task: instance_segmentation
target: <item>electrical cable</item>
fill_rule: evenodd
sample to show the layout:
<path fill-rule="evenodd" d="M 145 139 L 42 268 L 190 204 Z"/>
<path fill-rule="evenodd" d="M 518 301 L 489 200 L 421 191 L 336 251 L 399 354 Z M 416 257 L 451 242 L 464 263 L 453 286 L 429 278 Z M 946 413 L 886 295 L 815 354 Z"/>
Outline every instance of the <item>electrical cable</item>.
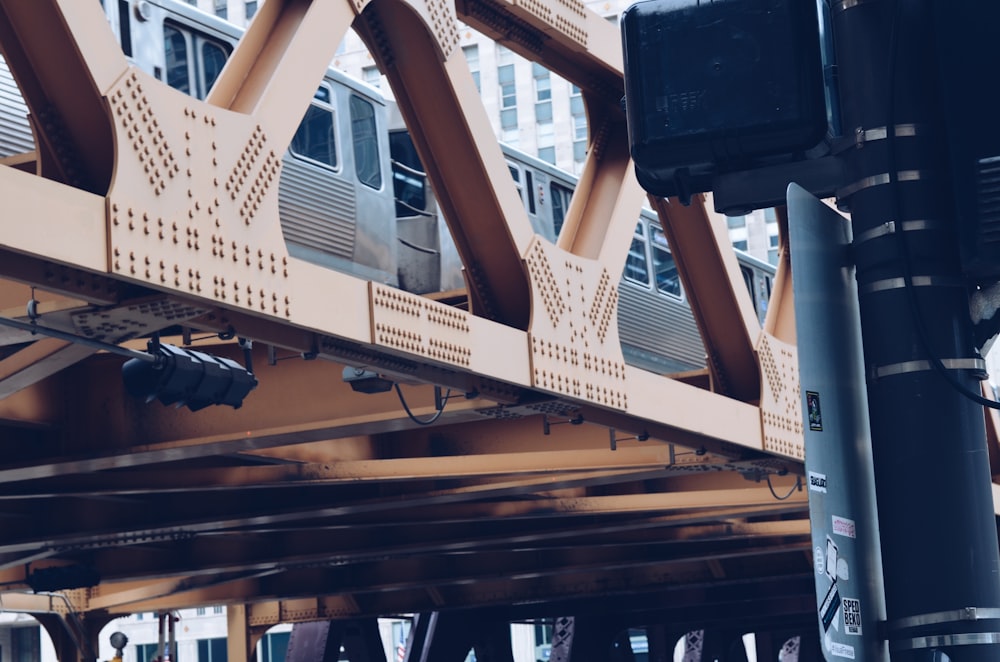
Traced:
<path fill-rule="evenodd" d="M 420 425 L 431 425 L 439 419 L 443 412 L 446 404 L 451 394 L 451 389 L 448 389 L 444 397 L 439 399 L 439 404 L 436 412 L 427 419 L 419 419 L 414 415 L 408 406 L 402 393 L 398 383 L 393 383 L 393 386 L 404 409 L 409 418 L 414 422 Z"/>
<path fill-rule="evenodd" d="M 890 209 L 891 217 L 899 227 L 895 232 L 902 262 L 904 284 L 912 319 L 920 342 L 929 362 L 951 387 L 965 397 L 985 407 L 1000 410 L 1000 403 L 983 397 L 960 383 L 932 350 L 912 280 L 912 265 L 909 250 L 899 217 L 901 205 L 896 166 L 895 135 L 895 111 L 896 62 L 898 58 L 898 44 L 903 2 L 895 0 L 889 46 L 888 95 L 886 110 L 886 140 L 888 168 L 888 184 L 890 192 Z"/>
<path fill-rule="evenodd" d="M 801 476 L 796 476 L 796 482 L 785 496 L 779 496 L 776 492 L 771 481 L 771 475 L 769 472 L 766 476 L 766 481 L 769 489 L 773 497 L 780 501 L 788 500 L 796 491 L 800 490 L 802 485 Z"/>

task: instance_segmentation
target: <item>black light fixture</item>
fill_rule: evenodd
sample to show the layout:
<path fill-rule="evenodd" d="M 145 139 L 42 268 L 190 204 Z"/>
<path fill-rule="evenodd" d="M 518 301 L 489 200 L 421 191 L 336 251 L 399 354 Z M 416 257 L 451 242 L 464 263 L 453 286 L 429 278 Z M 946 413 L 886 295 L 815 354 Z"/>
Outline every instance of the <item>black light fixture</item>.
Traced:
<path fill-rule="evenodd" d="M 387 392 L 393 388 L 394 382 L 375 372 L 366 368 L 348 366 L 343 369 L 342 376 L 343 380 L 350 385 L 353 391 L 368 394 L 382 393 Z"/>
<path fill-rule="evenodd" d="M 258 384 L 252 370 L 244 367 L 234 360 L 160 343 L 155 339 L 148 343 L 149 359 L 133 358 L 122 365 L 122 374 L 127 392 L 132 396 L 142 398 L 147 402 L 157 399 L 165 405 L 186 406 L 193 412 L 212 405 L 227 405 L 237 409 L 241 407 L 244 399 Z"/>
<path fill-rule="evenodd" d="M 110 642 L 115 651 L 115 659 L 120 661 L 123 657 L 123 652 L 128 642 L 128 638 L 124 633 L 117 631 L 110 635 Z"/>

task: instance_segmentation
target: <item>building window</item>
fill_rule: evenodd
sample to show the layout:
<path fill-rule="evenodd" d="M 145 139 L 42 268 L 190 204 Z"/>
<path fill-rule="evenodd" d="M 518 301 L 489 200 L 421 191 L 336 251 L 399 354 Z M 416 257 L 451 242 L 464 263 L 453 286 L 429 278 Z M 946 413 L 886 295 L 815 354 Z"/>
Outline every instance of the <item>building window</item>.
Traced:
<path fill-rule="evenodd" d="M 248 21 L 253 18 L 257 11 L 258 7 L 258 0 L 248 0 L 245 4 L 245 12 L 246 20 Z"/>
<path fill-rule="evenodd" d="M 28 626 L 24 627 L 15 627 L 11 628 L 10 633 L 11 656 L 9 659 L 13 662 L 35 662 L 41 659 L 41 646 L 40 627 L 36 626 Z"/>
<path fill-rule="evenodd" d="M 573 125 L 573 138 L 574 162 L 581 163 L 586 159 L 587 141 L 587 124 L 584 104 L 581 91 L 578 86 L 573 85 L 571 90 L 570 107 Z"/>
<path fill-rule="evenodd" d="M 727 216 L 727 225 L 729 229 L 734 229 L 746 227 L 746 217 L 742 215 L 740 216 Z"/>
<path fill-rule="evenodd" d="M 367 66 L 362 68 L 362 78 L 364 82 L 376 88 L 380 89 L 381 85 L 381 75 L 376 66 Z"/>
<path fill-rule="evenodd" d="M 550 118 L 545 121 L 539 120 L 536 127 L 536 147 L 539 158 L 551 164 L 555 165 L 556 161 L 554 124 Z"/>
<path fill-rule="evenodd" d="M 553 118 L 552 109 L 552 105 L 550 101 L 535 104 L 535 114 L 537 123 L 551 123 Z"/>
<path fill-rule="evenodd" d="M 471 73 L 478 91 L 481 93 L 480 71 L 479 52 L 477 45 L 463 46 L 463 52 L 465 56 Z"/>
<path fill-rule="evenodd" d="M 223 19 L 228 19 L 228 0 L 215 0 L 215 14 L 219 17 Z"/>
<path fill-rule="evenodd" d="M 197 607 L 196 610 L 196 616 L 203 616 L 207 613 L 205 607 Z"/>
<path fill-rule="evenodd" d="M 517 106 L 515 76 L 514 64 L 506 64 L 498 67 L 498 77 L 500 88 L 501 128 L 505 130 L 517 129 Z"/>
<path fill-rule="evenodd" d="M 537 63 L 533 63 L 533 75 L 535 88 L 536 102 L 542 102 L 551 100 L 552 96 L 551 87 L 551 76 L 549 71 Z"/>
<path fill-rule="evenodd" d="M 213 614 L 222 614 L 224 610 L 223 606 L 214 606 L 213 609 Z"/>
<path fill-rule="evenodd" d="M 157 652 L 158 644 L 154 643 L 150 643 L 146 644 L 136 644 L 136 662 L 154 662 L 157 658 Z"/>
<path fill-rule="evenodd" d="M 507 47 L 501 44 L 497 44 L 497 48 L 496 52 L 497 56 L 497 60 L 499 64 L 514 64 L 514 53 Z"/>
<path fill-rule="evenodd" d="M 738 250 L 746 251 L 748 246 L 748 240 L 737 240 L 733 242 L 733 247 Z"/>
<path fill-rule="evenodd" d="M 204 639 L 197 641 L 198 658 L 198 662 L 227 662 L 227 639 L 223 636 L 222 638 Z"/>
<path fill-rule="evenodd" d="M 260 655 L 260 662 L 285 662 L 288 643 L 290 636 L 290 632 L 276 632 L 266 634 L 261 640 L 259 645 Z"/>

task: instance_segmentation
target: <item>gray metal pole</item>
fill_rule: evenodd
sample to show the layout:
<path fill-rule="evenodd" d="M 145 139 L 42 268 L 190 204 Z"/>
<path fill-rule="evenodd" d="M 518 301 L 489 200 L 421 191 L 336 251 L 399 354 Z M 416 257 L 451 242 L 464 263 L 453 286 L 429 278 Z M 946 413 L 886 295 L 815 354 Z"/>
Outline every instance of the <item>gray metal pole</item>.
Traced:
<path fill-rule="evenodd" d="M 848 220 L 793 183 L 788 187 L 787 200 L 802 403 L 806 417 L 804 434 L 811 532 L 814 552 L 820 646 L 829 658 L 842 657 L 860 662 L 885 662 L 889 659 L 887 647 L 879 631 L 879 623 L 885 620 L 884 586 L 875 499 L 875 487 L 855 272 L 850 259 L 851 232 Z"/>
<path fill-rule="evenodd" d="M 1000 660 L 1000 567 L 982 408 L 950 385 L 945 374 L 972 392 L 978 392 L 983 366 L 974 346 L 953 221 L 934 56 L 931 3 L 927 0 L 850 0 L 833 3 L 844 132 L 856 140 L 842 155 L 849 177 L 837 200 L 851 212 L 868 392 L 887 614 L 886 634 L 893 662 L 942 660 L 971 661 Z"/>

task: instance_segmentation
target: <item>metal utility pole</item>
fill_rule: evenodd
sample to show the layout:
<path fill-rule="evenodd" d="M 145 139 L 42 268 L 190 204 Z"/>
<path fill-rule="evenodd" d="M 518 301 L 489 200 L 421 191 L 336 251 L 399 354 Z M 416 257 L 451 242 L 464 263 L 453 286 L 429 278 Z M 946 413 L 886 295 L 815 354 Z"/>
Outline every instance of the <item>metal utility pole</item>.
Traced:
<path fill-rule="evenodd" d="M 966 662 L 1000 659 L 1000 565 L 982 407 L 958 388 L 977 394 L 985 365 L 974 347 L 947 168 L 947 147 L 936 62 L 931 0 L 844 0 L 833 4 L 843 130 L 855 140 L 841 155 L 847 175 L 837 199 L 851 214 L 868 394 L 887 615 L 886 632 L 892 662 L 947 660 Z"/>

